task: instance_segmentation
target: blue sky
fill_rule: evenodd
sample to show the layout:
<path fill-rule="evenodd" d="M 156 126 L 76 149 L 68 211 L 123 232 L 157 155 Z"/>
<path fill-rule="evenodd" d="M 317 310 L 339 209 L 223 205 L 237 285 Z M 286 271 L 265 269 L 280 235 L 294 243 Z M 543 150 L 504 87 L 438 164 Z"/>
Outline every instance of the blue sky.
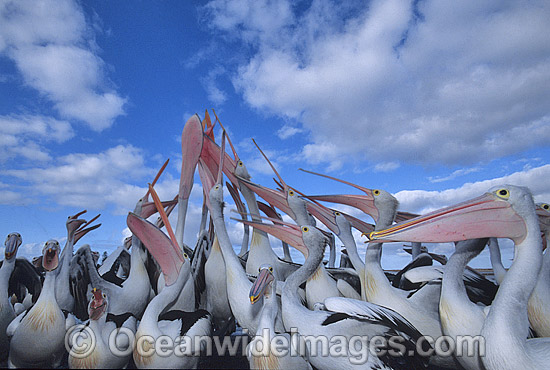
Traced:
<path fill-rule="evenodd" d="M 367 187 L 389 190 L 400 200 L 400 210 L 421 213 L 479 195 L 495 184 L 511 183 L 530 187 L 537 201 L 550 202 L 550 77 L 550 5 L 545 1 L 359 1 L 355 2 L 315 1 L 97 1 L 0 1 L 0 227 L 3 232 L 19 231 L 24 238 L 20 254 L 30 257 L 39 254 L 41 244 L 51 238 L 65 241 L 65 217 L 87 208 L 89 217 L 101 212 L 102 227 L 82 240 L 101 252 L 116 249 L 125 235 L 125 219 L 162 163 L 170 157 L 170 165 L 156 187 L 164 200 L 176 195 L 181 159 L 181 131 L 186 120 L 196 112 L 203 118 L 205 109 L 215 109 L 256 182 L 273 187 L 271 171 L 252 144 L 253 137 L 279 169 L 286 182 L 306 193 L 355 193 L 353 188 L 297 171 L 300 167 L 336 176 Z M 197 175 L 185 239 L 193 246 L 203 192 Z M 385 267 L 395 267 L 407 260 L 397 248 L 385 248 Z M 234 243 L 240 243 L 240 226 L 229 224 Z M 453 247 L 441 244 L 434 249 L 449 253 Z M 505 244 L 505 261 L 511 257 L 510 244 Z M 474 264 L 489 265 L 485 255 Z M 359 212 L 341 207 L 359 217 Z"/>

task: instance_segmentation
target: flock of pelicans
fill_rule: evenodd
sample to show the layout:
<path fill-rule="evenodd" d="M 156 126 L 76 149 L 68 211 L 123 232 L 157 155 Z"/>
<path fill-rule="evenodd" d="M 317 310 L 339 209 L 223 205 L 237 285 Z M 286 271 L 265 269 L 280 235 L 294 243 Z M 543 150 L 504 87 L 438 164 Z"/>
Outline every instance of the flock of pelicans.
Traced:
<path fill-rule="evenodd" d="M 32 262 L 15 256 L 22 240 L 18 233 L 9 234 L 5 243 L 5 257 L 0 269 L 0 362 L 15 367 L 125 368 L 195 368 L 200 365 L 202 344 L 191 343 L 201 337 L 223 337 L 242 327 L 252 336 L 246 352 L 251 369 L 415 369 L 419 368 L 510 369 L 547 369 L 550 359 L 550 255 L 542 251 L 550 226 L 550 206 L 534 203 L 528 188 L 502 185 L 477 198 L 420 216 L 397 211 L 398 201 L 384 190 L 373 190 L 339 180 L 360 190 L 363 194 L 307 196 L 287 185 L 275 170 L 277 190 L 254 184 L 230 141 L 233 158 L 225 150 L 225 130 L 220 145 L 214 139 L 212 122 L 207 111 L 203 122 L 195 115 L 186 123 L 182 136 L 183 159 L 179 192 L 173 200 L 161 202 L 153 187 L 164 167 L 126 220 L 133 235 L 98 268 L 96 255 L 87 244 L 73 252 L 76 241 L 98 226 L 81 218 L 85 211 L 67 218 L 67 240 L 63 250 L 55 239 L 46 242 L 41 256 Z M 193 250 L 183 243 L 186 211 L 196 169 L 205 192 L 199 240 Z M 412 263 L 394 275 L 381 268 L 382 242 L 412 242 Z M 224 186 L 235 200 L 244 230 L 241 252 L 237 255 L 230 241 L 223 213 Z M 66 333 L 80 323 L 79 331 L 87 330 L 96 340 L 87 356 L 78 356 L 66 346 Z M 466 265 L 488 245 L 497 285 Z M 368 346 L 373 338 L 393 338 L 400 351 L 372 351 L 360 361 L 354 361 L 357 347 Z M 162 352 L 156 347 L 162 338 L 190 337 L 192 352 Z M 455 242 L 455 251 L 448 260 L 420 249 L 421 242 Z M 510 238 L 515 244 L 514 261 L 507 272 L 501 264 L 497 238 Z M 374 226 L 321 203 L 344 204 L 360 209 L 375 220 Z M 369 241 L 364 258 L 358 254 L 351 228 L 359 229 Z M 305 342 L 305 351 L 280 351 L 272 338 L 287 338 L 292 349 Z M 277 257 L 268 241 L 268 234 L 282 240 L 285 258 Z M 339 267 L 335 267 L 335 237 L 345 246 Z M 452 342 L 462 338 L 478 338 L 467 351 Z M 289 246 L 304 254 L 304 264 L 292 263 Z M 178 212 L 175 233 L 167 218 L 177 205 Z M 323 351 L 327 341 L 307 341 L 303 338 L 327 338 L 330 352 Z M 329 262 L 322 261 L 327 244 L 331 250 Z M 291 217 L 294 223 L 283 222 L 279 211 Z M 253 350 L 259 339 L 268 351 Z M 123 355 L 113 353 L 112 346 L 126 350 Z"/>

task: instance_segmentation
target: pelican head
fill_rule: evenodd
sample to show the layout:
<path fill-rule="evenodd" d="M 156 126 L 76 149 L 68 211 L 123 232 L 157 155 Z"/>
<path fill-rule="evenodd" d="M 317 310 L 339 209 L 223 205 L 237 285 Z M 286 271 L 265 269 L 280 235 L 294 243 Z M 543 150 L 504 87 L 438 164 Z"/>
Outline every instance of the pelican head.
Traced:
<path fill-rule="evenodd" d="M 42 251 L 42 264 L 43 268 L 47 271 L 51 271 L 55 270 L 58 266 L 59 262 L 59 251 L 60 249 L 59 242 L 55 240 L 50 240 L 46 242 L 44 247 Z"/>
<path fill-rule="evenodd" d="M 266 291 L 270 284 L 274 281 L 273 268 L 270 264 L 262 264 L 259 268 L 259 273 L 257 278 L 255 282 L 251 287 L 249 295 L 251 304 L 256 303 L 259 299 Z"/>
<path fill-rule="evenodd" d="M 22 242 L 22 238 L 20 234 L 16 232 L 11 232 L 7 237 L 5 243 L 5 259 L 8 260 L 14 258 L 17 252 L 18 247 L 20 246 Z"/>
<path fill-rule="evenodd" d="M 371 241 L 402 241 L 425 242 L 450 242 L 476 238 L 493 237 L 511 238 L 517 244 L 523 240 L 527 233 L 526 220 L 535 213 L 535 206 L 531 194 L 527 188 L 509 185 L 505 185 L 498 187 L 494 187 L 482 196 L 417 217 L 392 226 L 384 230 L 372 232 L 367 235 Z"/>
<path fill-rule="evenodd" d="M 89 316 L 91 320 L 98 320 L 106 312 L 108 301 L 106 294 L 101 291 L 101 289 L 93 288 L 92 290 L 92 294 L 88 309 Z"/>

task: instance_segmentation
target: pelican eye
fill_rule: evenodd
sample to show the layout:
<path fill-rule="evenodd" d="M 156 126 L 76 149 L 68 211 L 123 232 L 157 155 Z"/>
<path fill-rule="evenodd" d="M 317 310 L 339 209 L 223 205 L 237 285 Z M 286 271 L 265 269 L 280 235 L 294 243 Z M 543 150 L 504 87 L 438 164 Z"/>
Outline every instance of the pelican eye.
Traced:
<path fill-rule="evenodd" d="M 376 189 L 374 191 L 373 189 L 373 194 L 377 196 L 380 195 L 380 190 Z"/>
<path fill-rule="evenodd" d="M 219 185 L 217 185 L 213 188 L 216 190 L 219 190 Z"/>
<path fill-rule="evenodd" d="M 545 210 L 550 210 L 550 205 L 545 203 L 540 206 Z"/>
<path fill-rule="evenodd" d="M 189 258 L 187 254 L 188 253 L 184 253 L 183 255 L 185 259 L 188 259 Z"/>
<path fill-rule="evenodd" d="M 273 267 L 269 266 L 269 272 L 273 273 L 271 272 L 273 272 Z"/>
<path fill-rule="evenodd" d="M 508 199 L 510 195 L 509 191 L 506 189 L 499 189 L 496 193 L 498 197 L 505 199 Z"/>
<path fill-rule="evenodd" d="M 342 214 L 340 212 L 336 211 L 334 212 L 335 216 L 339 216 Z"/>
<path fill-rule="evenodd" d="M 238 166 L 242 167 L 243 165 L 243 163 L 240 159 L 238 162 Z"/>
<path fill-rule="evenodd" d="M 289 190 L 288 194 L 291 196 L 294 196 L 295 194 L 293 190 Z"/>
<path fill-rule="evenodd" d="M 303 232 L 308 232 L 309 231 L 309 227 L 305 226 L 303 226 L 302 229 Z"/>
<path fill-rule="evenodd" d="M 104 292 L 102 295 L 103 298 L 106 298 L 106 294 Z"/>

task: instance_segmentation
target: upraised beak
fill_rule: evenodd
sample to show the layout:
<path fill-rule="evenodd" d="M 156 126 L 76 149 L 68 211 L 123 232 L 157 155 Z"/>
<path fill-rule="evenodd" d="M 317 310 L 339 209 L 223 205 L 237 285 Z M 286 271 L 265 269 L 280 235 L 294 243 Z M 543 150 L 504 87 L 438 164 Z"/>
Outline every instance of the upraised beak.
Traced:
<path fill-rule="evenodd" d="M 336 222 L 336 217 L 332 210 L 319 204 L 313 203 L 308 203 L 307 208 L 308 212 L 309 212 L 318 219 L 331 231 L 336 235 L 340 235 L 340 230 Z"/>
<path fill-rule="evenodd" d="M 296 218 L 293 211 L 289 206 L 285 193 L 280 191 L 261 186 L 243 178 L 238 179 L 247 186 L 251 190 L 270 204 L 275 207 L 279 209 L 283 212 L 287 214 L 294 219 Z"/>
<path fill-rule="evenodd" d="M 264 292 L 265 290 L 274 279 L 273 274 L 266 267 L 260 270 L 258 277 L 252 286 L 249 294 L 251 305 L 257 302 Z"/>
<path fill-rule="evenodd" d="M 376 221 L 378 220 L 379 214 L 378 208 L 375 205 L 373 196 L 368 194 L 364 195 L 360 195 L 348 194 L 344 195 L 339 194 L 335 195 L 326 195 L 308 196 L 308 198 L 313 200 L 330 202 L 334 203 L 345 204 L 361 210 L 365 213 L 369 215 Z M 369 190 L 371 193 L 373 192 Z"/>
<path fill-rule="evenodd" d="M 307 257 L 309 252 L 307 247 L 303 241 L 301 228 L 299 226 L 291 224 L 278 220 L 274 220 L 275 224 L 266 224 L 259 222 L 244 220 L 235 220 L 243 223 L 270 234 L 292 246 L 301 252 Z"/>
<path fill-rule="evenodd" d="M 482 196 L 411 219 L 395 225 L 384 230 L 376 231 L 367 234 L 370 241 L 388 241 L 433 242 L 452 242 L 476 238 L 495 237 L 510 238 L 515 241 L 521 241 L 526 234 L 527 229 L 524 220 L 516 213 L 508 202 L 500 199 L 491 193 L 487 193 Z"/>

